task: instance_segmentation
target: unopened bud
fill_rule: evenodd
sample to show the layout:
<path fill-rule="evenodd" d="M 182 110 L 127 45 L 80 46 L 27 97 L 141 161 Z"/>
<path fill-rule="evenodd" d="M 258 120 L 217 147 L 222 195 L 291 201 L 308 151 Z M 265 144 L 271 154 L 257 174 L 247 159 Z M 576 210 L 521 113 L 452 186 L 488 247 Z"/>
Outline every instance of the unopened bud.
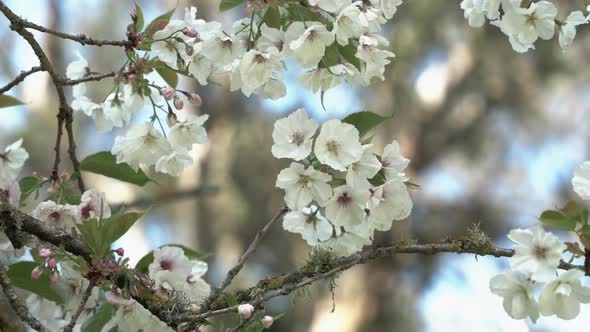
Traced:
<path fill-rule="evenodd" d="M 68 181 L 70 179 L 71 175 L 69 172 L 66 172 L 60 177 L 62 181 Z"/>
<path fill-rule="evenodd" d="M 133 22 L 137 22 L 138 16 L 136 12 L 134 11 L 130 13 L 130 17 Z"/>
<path fill-rule="evenodd" d="M 105 263 L 103 259 L 100 259 L 98 263 L 98 264 L 100 268 L 104 268 L 106 267 Z"/>
<path fill-rule="evenodd" d="M 190 95 L 188 98 L 189 102 L 190 102 L 196 106 L 196 107 L 200 107 L 202 104 L 202 99 L 200 95 L 196 94 L 190 94 Z"/>
<path fill-rule="evenodd" d="M 117 267 L 117 263 L 113 260 L 109 260 L 107 264 L 107 265 L 109 268 L 113 268 Z"/>
<path fill-rule="evenodd" d="M 261 322 L 264 328 L 268 328 L 267 329 L 271 327 L 273 323 L 273 317 L 266 315 L 268 316 L 264 316 L 261 320 Z"/>
<path fill-rule="evenodd" d="M 54 269 L 56 268 L 57 263 L 55 259 L 53 258 L 52 258 L 47 261 L 47 267 L 53 270 Z"/>
<path fill-rule="evenodd" d="M 169 112 L 167 115 L 167 116 L 166 120 L 169 127 L 172 127 L 179 122 L 178 121 L 176 114 L 173 113 L 175 112 Z"/>
<path fill-rule="evenodd" d="M 198 36 L 198 32 L 193 28 L 191 27 L 187 27 L 183 29 L 182 33 L 188 37 L 193 38 L 194 38 Z"/>
<path fill-rule="evenodd" d="M 165 87 L 160 90 L 160 91 L 165 100 L 172 100 L 175 96 L 175 89 L 171 87 Z"/>
<path fill-rule="evenodd" d="M 120 256 L 124 256 L 124 250 L 121 246 L 120 248 L 116 249 L 116 253 Z"/>
<path fill-rule="evenodd" d="M 190 309 L 191 313 L 196 314 L 198 313 L 200 308 L 199 307 L 198 305 L 193 303 L 193 304 L 190 305 Z"/>
<path fill-rule="evenodd" d="M 48 258 L 52 253 L 51 249 L 45 248 L 41 248 L 39 251 L 39 256 L 44 259 Z"/>
<path fill-rule="evenodd" d="M 187 46 L 185 49 L 186 52 L 188 56 L 192 56 L 194 53 L 194 48 L 191 46 Z"/>
<path fill-rule="evenodd" d="M 139 296 L 139 291 L 137 287 L 135 286 L 131 286 L 129 289 L 131 295 L 135 297 Z"/>
<path fill-rule="evenodd" d="M 32 270 L 31 274 L 31 278 L 34 280 L 40 278 L 43 273 L 43 271 L 40 267 L 36 267 Z"/>
<path fill-rule="evenodd" d="M 50 282 L 54 284 L 56 283 L 59 277 L 58 273 L 56 272 L 58 271 L 52 271 L 50 275 Z"/>
<path fill-rule="evenodd" d="M 127 80 L 131 82 L 136 81 L 137 77 L 136 74 L 130 74 L 128 75 L 127 76 Z"/>
<path fill-rule="evenodd" d="M 173 102 L 174 106 L 177 110 L 182 110 L 184 106 L 184 102 L 181 98 L 175 97 Z"/>
<path fill-rule="evenodd" d="M 247 319 L 251 317 L 251 316 L 254 311 L 254 307 L 250 304 L 240 304 L 237 309 L 239 316 L 243 319 Z"/>

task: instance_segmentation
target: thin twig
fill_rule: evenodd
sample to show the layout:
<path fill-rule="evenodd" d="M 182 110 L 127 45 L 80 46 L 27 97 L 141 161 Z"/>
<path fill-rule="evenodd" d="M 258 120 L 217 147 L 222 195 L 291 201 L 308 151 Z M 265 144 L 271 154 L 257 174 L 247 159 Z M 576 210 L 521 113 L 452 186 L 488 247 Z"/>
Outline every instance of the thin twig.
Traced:
<path fill-rule="evenodd" d="M 262 240 L 273 224 L 277 222 L 282 216 L 288 212 L 288 208 L 284 205 L 273 217 L 256 235 L 254 239 L 250 245 L 244 253 L 239 259 L 237 263 L 227 274 L 221 285 L 217 288 L 212 291 L 210 295 L 207 299 L 204 306 L 207 307 L 216 300 L 216 299 L 223 290 L 230 285 L 232 281 L 242 268 L 247 259 L 254 253 L 261 240 Z"/>
<path fill-rule="evenodd" d="M 53 35 L 60 38 L 65 39 L 71 40 L 79 43 L 82 45 L 86 45 L 101 46 L 105 45 L 116 46 L 129 47 L 133 46 L 133 42 L 126 40 L 104 40 L 92 38 L 87 36 L 83 34 L 74 35 L 50 29 L 26 20 L 22 20 L 24 28 L 28 28 Z"/>
<path fill-rule="evenodd" d="M 231 332 L 235 332 L 239 331 L 251 323 L 253 320 L 254 319 L 256 310 L 254 310 L 251 317 L 247 319 L 240 319 L 239 323 L 234 328 L 229 331 Z"/>
<path fill-rule="evenodd" d="M 111 205 L 111 210 L 117 211 L 123 208 L 128 208 L 143 207 L 147 206 L 156 205 L 166 204 L 170 202 L 177 202 L 185 199 L 189 199 L 208 194 L 214 194 L 218 192 L 218 188 L 214 186 L 200 186 L 192 189 L 186 190 L 182 190 L 171 192 L 159 194 L 154 197 L 144 198 L 140 198 L 136 200 L 126 203 Z"/>
<path fill-rule="evenodd" d="M 33 329 L 37 331 L 43 332 L 48 331 L 41 323 L 41 322 L 34 317 L 30 312 L 22 299 L 18 297 L 14 287 L 10 281 L 7 272 L 8 270 L 6 266 L 0 264 L 0 284 L 4 293 L 12 307 L 21 320 L 29 325 Z"/>
<path fill-rule="evenodd" d="M 55 70 L 52 64 L 39 44 L 32 34 L 26 28 L 28 23 L 30 28 L 31 23 L 24 20 L 19 17 L 6 6 L 3 1 L 0 1 L 0 10 L 11 23 L 10 28 L 17 33 L 24 39 L 25 39 L 33 50 L 40 62 L 41 68 L 49 74 L 54 84 L 59 99 L 58 126 L 57 130 L 56 143 L 54 148 L 55 152 L 55 157 L 51 175 L 52 179 L 56 181 L 59 180 L 59 169 L 61 149 L 61 139 L 63 132 L 64 122 L 68 134 L 69 146 L 69 155 L 73 165 L 74 171 L 78 173 L 78 185 L 81 192 L 85 191 L 84 183 L 80 173 L 79 164 L 76 155 L 76 146 L 74 138 L 72 126 L 73 118 L 73 111 L 68 102 L 63 88 L 60 82 L 64 80 Z"/>
<path fill-rule="evenodd" d="M 0 88 L 0 95 L 8 91 L 21 82 L 28 76 L 32 74 L 37 72 L 42 71 L 42 70 L 41 66 L 36 66 L 34 67 L 33 67 L 29 70 L 25 71 L 21 71 L 21 73 L 15 78 L 10 82 L 4 86 Z"/>
<path fill-rule="evenodd" d="M 78 79 L 65 79 L 60 82 L 60 85 L 67 86 L 71 86 L 76 85 L 82 83 L 93 81 L 99 81 L 104 79 L 107 78 L 116 76 L 119 72 L 112 72 L 108 73 L 102 74 L 97 74 L 88 76 Z"/>
<path fill-rule="evenodd" d="M 78 308 L 72 317 L 68 325 L 64 328 L 64 332 L 71 332 L 75 326 L 78 319 L 83 311 L 84 311 L 86 304 L 91 296 L 94 285 L 91 280 L 90 282 L 89 280 L 89 284 L 85 291 L 83 295 L 82 300 Z"/>

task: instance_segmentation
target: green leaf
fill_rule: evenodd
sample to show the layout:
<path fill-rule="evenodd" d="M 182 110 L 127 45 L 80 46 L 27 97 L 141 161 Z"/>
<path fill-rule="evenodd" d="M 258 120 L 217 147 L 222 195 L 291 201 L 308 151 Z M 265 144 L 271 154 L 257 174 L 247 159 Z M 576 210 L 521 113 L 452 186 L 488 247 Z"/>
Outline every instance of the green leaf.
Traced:
<path fill-rule="evenodd" d="M 134 1 L 135 7 L 135 12 L 137 16 L 137 21 L 136 19 L 135 27 L 137 32 L 141 32 L 144 26 L 144 17 L 143 12 L 137 1 Z"/>
<path fill-rule="evenodd" d="M 108 323 L 114 314 L 113 305 L 107 302 L 106 302 L 97 309 L 95 313 L 91 315 L 89 319 L 85 321 L 81 328 L 81 332 L 100 332 L 103 327 Z"/>
<path fill-rule="evenodd" d="M 347 61 L 353 65 L 359 70 L 361 70 L 361 66 L 360 59 L 356 57 L 357 48 L 352 44 L 349 44 L 345 46 L 338 45 L 338 49 L 340 53 Z"/>
<path fill-rule="evenodd" d="M 0 95 L 0 108 L 12 107 L 13 106 L 23 105 L 24 103 L 17 99 L 13 97 L 5 95 Z"/>
<path fill-rule="evenodd" d="M 45 182 L 38 179 L 38 178 L 31 176 L 26 176 L 28 177 L 24 177 L 19 181 L 19 185 L 21 192 L 20 203 L 22 204 L 30 195 L 38 191 L 38 190 Z"/>
<path fill-rule="evenodd" d="M 103 175 L 112 178 L 122 181 L 134 184 L 139 186 L 143 186 L 152 180 L 146 176 L 144 172 L 140 169 L 137 171 L 133 170 L 127 163 L 117 163 L 115 156 L 106 151 L 104 152 L 100 152 L 85 158 L 80 165 L 81 170 Z"/>
<path fill-rule="evenodd" d="M 542 213 L 539 219 L 542 223 L 551 227 L 565 230 L 569 230 L 571 231 L 575 230 L 576 224 L 576 220 L 569 217 L 560 211 L 548 210 Z"/>
<path fill-rule="evenodd" d="M 61 304 L 64 303 L 58 294 L 51 286 L 49 279 L 49 272 L 45 271 L 39 279 L 33 280 L 31 277 L 31 271 L 38 265 L 33 262 L 19 262 L 9 266 L 8 276 L 14 286 L 23 289 L 27 290 L 51 301 Z"/>
<path fill-rule="evenodd" d="M 322 59 L 320 64 L 324 67 L 331 67 L 340 63 L 340 57 L 339 46 L 336 42 L 325 48 L 325 53 Z"/>
<path fill-rule="evenodd" d="M 168 244 L 158 247 L 160 248 L 168 246 L 177 247 L 182 249 L 187 257 L 191 260 L 201 260 L 209 256 L 209 254 L 198 252 L 187 247 L 179 244 Z M 149 264 L 153 263 L 154 257 L 154 253 L 155 252 L 151 251 L 139 260 L 135 267 L 135 270 L 142 273 L 147 273 Z"/>
<path fill-rule="evenodd" d="M 92 250 L 97 256 L 104 256 L 106 250 L 102 240 L 99 228 L 99 224 L 97 219 L 90 219 L 92 220 L 87 220 L 80 224 L 77 224 L 77 227 L 80 232 L 86 243 Z"/>
<path fill-rule="evenodd" d="M 588 220 L 588 209 L 586 208 L 579 207 L 575 201 L 569 201 L 566 205 L 559 210 L 559 211 L 563 213 L 567 216 L 574 219 L 579 223 L 582 224 L 586 224 Z"/>
<path fill-rule="evenodd" d="M 118 214 L 111 217 L 102 220 L 101 230 L 102 232 L 102 238 L 108 246 L 110 248 L 111 245 L 125 234 L 139 219 L 143 217 L 144 213 L 138 213 L 134 212 L 132 213 Z"/>
<path fill-rule="evenodd" d="M 279 10 L 277 6 L 269 6 L 261 21 L 266 24 L 268 27 L 275 28 L 280 28 L 281 20 L 281 18 Z"/>
<path fill-rule="evenodd" d="M 313 21 L 324 22 L 323 17 L 319 14 L 310 10 L 306 7 L 304 7 L 297 3 L 293 3 L 288 6 L 287 10 L 292 21 Z"/>
<path fill-rule="evenodd" d="M 230 9 L 234 8 L 241 5 L 244 1 L 245 0 L 223 0 L 220 2 L 219 9 L 221 11 L 226 11 Z"/>
<path fill-rule="evenodd" d="M 178 74 L 173 70 L 169 68 L 166 66 L 158 66 L 154 68 L 157 72 L 164 80 L 170 87 L 175 88 L 177 87 L 179 78 L 178 79 Z"/>
<path fill-rule="evenodd" d="M 165 28 L 169 22 L 176 9 L 176 7 L 157 17 L 149 23 L 145 30 L 144 34 L 150 37 L 153 36 L 154 33 Z"/>
<path fill-rule="evenodd" d="M 361 112 L 353 113 L 344 118 L 342 121 L 346 123 L 351 124 L 357 128 L 359 132 L 361 138 L 370 131 L 385 121 L 391 119 L 394 115 L 387 116 L 383 116 L 372 112 L 366 111 Z"/>

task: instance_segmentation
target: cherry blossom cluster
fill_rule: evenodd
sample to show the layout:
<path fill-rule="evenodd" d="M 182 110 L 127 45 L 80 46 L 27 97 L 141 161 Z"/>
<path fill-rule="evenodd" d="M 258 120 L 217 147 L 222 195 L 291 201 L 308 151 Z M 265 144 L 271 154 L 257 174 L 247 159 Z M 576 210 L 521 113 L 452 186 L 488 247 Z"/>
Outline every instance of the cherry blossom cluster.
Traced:
<path fill-rule="evenodd" d="M 517 52 L 522 53 L 535 48 L 534 44 L 539 38 L 547 40 L 554 38 L 556 27 L 558 31 L 558 40 L 561 48 L 566 49 L 571 45 L 576 34 L 576 27 L 588 23 L 588 18 L 580 11 L 571 12 L 563 21 L 557 19 L 558 11 L 554 4 L 548 1 L 508 0 L 463 0 L 460 5 L 464 11 L 464 15 L 471 27 L 481 27 L 487 19 L 493 25 L 498 27 L 508 37 L 513 49 Z"/>
<path fill-rule="evenodd" d="M 148 66 L 144 58 L 138 58 L 131 70 L 135 73 L 127 75 L 123 82 L 116 82 L 113 92 L 108 95 L 103 103 L 97 103 L 89 99 L 86 94 L 88 83 L 82 83 L 75 86 L 73 90 L 74 100 L 71 106 L 75 111 L 79 111 L 93 118 L 99 130 L 109 131 L 116 127 L 123 127 L 129 125 L 134 115 L 143 110 L 145 106 L 151 104 L 153 111 L 150 122 L 131 126 L 126 135 L 117 137 L 111 151 L 116 157 L 118 162 L 125 162 L 136 170 L 141 165 L 148 167 L 154 165 L 156 171 L 177 176 L 187 167 L 191 165 L 193 161 L 190 154 L 193 144 L 203 144 L 207 142 L 207 135 L 203 126 L 209 115 L 197 116 L 187 112 L 179 113 L 184 107 L 183 95 L 190 101 L 200 106 L 201 101 L 199 96 L 185 92 L 178 94 L 176 90 L 170 87 L 159 88 L 145 79 L 139 74 L 142 67 Z M 78 79 L 87 76 L 90 72 L 87 61 L 79 55 L 79 59 L 71 63 L 66 70 L 69 78 Z M 169 128 L 167 135 L 159 116 L 157 112 L 162 112 Z M 156 129 L 156 121 L 160 127 Z M 182 116 L 184 121 L 178 121 Z M 170 100 L 174 106 L 170 107 Z"/>
<path fill-rule="evenodd" d="M 359 131 L 352 125 L 335 119 L 325 122 L 313 140 L 319 125 L 314 119 L 310 119 L 304 109 L 300 109 L 279 120 L 274 125 L 272 153 L 276 158 L 286 158 L 294 160 L 289 167 L 281 171 L 277 177 L 276 186 L 285 191 L 285 202 L 291 211 L 285 215 L 283 225 L 285 230 L 301 234 L 304 240 L 311 246 L 324 246 L 330 248 L 339 255 L 348 255 L 361 250 L 366 245 L 371 244 L 374 230 L 385 231 L 391 229 L 394 220 L 402 220 L 409 216 L 412 209 L 412 202 L 405 183 L 408 179 L 403 172 L 410 161 L 401 155 L 399 145 L 396 141 L 386 146 L 381 157 L 371 152 L 371 144 L 363 145 L 360 140 Z"/>

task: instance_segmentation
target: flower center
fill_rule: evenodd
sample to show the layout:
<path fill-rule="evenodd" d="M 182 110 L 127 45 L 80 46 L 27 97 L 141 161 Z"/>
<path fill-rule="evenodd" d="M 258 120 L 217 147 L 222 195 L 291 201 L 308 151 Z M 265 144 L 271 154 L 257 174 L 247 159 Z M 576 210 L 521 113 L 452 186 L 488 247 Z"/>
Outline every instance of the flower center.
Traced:
<path fill-rule="evenodd" d="M 58 211 L 55 211 L 53 212 L 48 216 L 51 218 L 56 222 L 60 221 L 61 215 Z"/>
<path fill-rule="evenodd" d="M 546 258 L 547 256 L 548 248 L 542 246 L 536 245 L 535 247 L 534 245 L 533 251 L 534 255 L 536 258 L 541 260 Z"/>
<path fill-rule="evenodd" d="M 352 197 L 349 196 L 347 192 L 343 192 L 337 199 L 337 203 L 338 201 L 339 205 L 344 206 L 348 205 L 352 200 Z"/>
<path fill-rule="evenodd" d="M 330 153 L 337 154 L 338 154 L 340 144 L 334 140 L 331 140 L 326 143 L 327 149 Z"/>
<path fill-rule="evenodd" d="M 304 143 L 304 136 L 301 132 L 297 131 L 292 134 L 291 139 L 292 143 L 298 145 L 298 146 Z"/>
<path fill-rule="evenodd" d="M 226 39 L 222 40 L 221 44 L 223 48 L 230 48 L 232 46 L 232 42 L 231 39 Z"/>
<path fill-rule="evenodd" d="M 81 214 L 84 219 L 86 219 L 90 218 L 90 212 L 92 212 L 94 210 L 92 206 L 89 204 L 87 204 L 83 206 L 81 210 Z"/>
<path fill-rule="evenodd" d="M 531 26 L 535 26 L 538 20 L 538 18 L 534 12 L 527 16 L 526 23 Z"/>
<path fill-rule="evenodd" d="M 261 53 L 257 53 L 259 54 L 256 54 L 254 58 L 255 62 L 259 64 L 262 63 L 266 62 L 266 58 Z"/>
<path fill-rule="evenodd" d="M 164 270 L 172 270 L 173 265 L 172 261 L 168 260 L 164 260 L 160 261 L 160 267 Z"/>
<path fill-rule="evenodd" d="M 383 168 L 389 167 L 390 166 L 390 162 L 386 160 L 381 160 L 381 164 Z"/>
<path fill-rule="evenodd" d="M 301 175 L 303 176 L 300 176 L 298 183 L 302 185 L 303 186 L 308 186 L 311 182 L 312 181 L 311 177 L 306 175 Z"/>

